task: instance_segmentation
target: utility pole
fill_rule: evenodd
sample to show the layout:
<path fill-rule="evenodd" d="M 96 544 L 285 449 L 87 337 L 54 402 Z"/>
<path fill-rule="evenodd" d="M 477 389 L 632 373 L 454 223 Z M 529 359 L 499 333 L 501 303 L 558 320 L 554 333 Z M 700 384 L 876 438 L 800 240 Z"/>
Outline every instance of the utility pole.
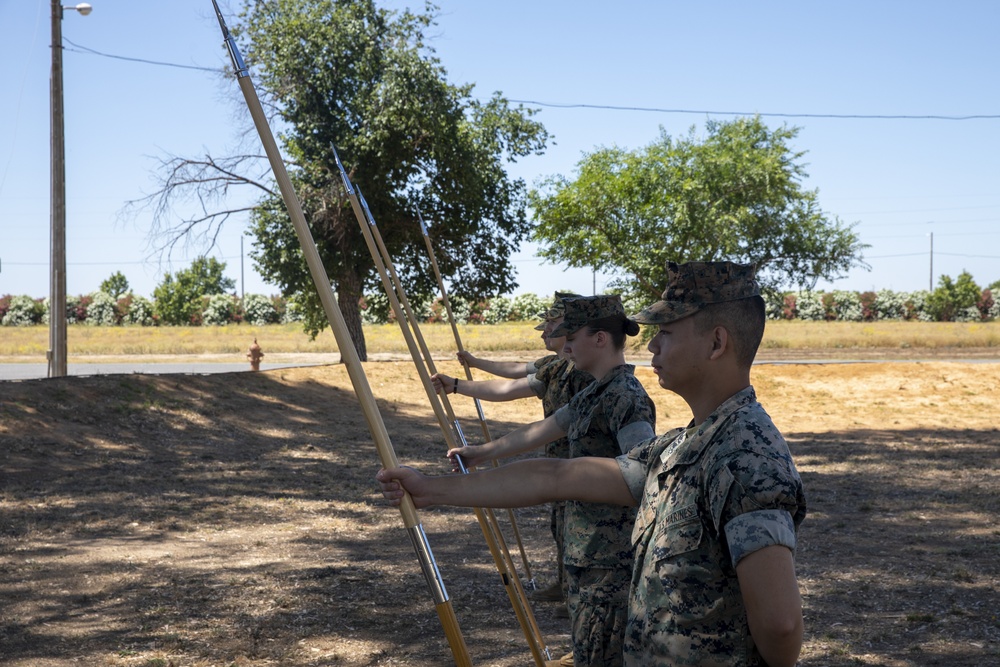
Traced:
<path fill-rule="evenodd" d="M 84 3 L 64 8 L 59 0 L 51 0 L 51 22 L 52 44 L 50 86 L 50 155 L 51 184 L 50 239 L 50 300 L 49 309 L 50 345 L 47 356 L 48 364 L 48 377 L 61 377 L 67 375 L 66 254 L 65 231 L 66 222 L 64 125 L 61 23 L 64 9 L 73 9 L 86 17 L 92 10 L 91 5 Z"/>
<path fill-rule="evenodd" d="M 934 289 L 934 282 L 933 259 L 933 232 L 930 232 L 930 265 L 929 286 L 929 290 L 931 293 Z"/>

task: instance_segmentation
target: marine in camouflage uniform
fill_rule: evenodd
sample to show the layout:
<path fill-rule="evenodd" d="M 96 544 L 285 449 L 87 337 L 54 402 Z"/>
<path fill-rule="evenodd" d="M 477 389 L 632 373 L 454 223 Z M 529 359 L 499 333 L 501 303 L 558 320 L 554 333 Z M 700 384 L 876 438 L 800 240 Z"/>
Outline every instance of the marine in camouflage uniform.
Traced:
<path fill-rule="evenodd" d="M 552 305 L 547 309 L 538 313 L 536 317 L 543 321 L 533 328 L 537 331 L 544 331 L 548 323 L 555 319 L 563 317 L 565 310 L 563 299 L 581 297 L 577 294 L 555 291 Z M 532 362 L 528 362 L 526 370 L 529 378 L 536 375 L 544 367 L 561 359 L 561 355 L 557 353 L 544 356 Z M 545 388 L 535 389 L 536 394 L 543 399 L 543 409 L 545 409 L 544 396 Z M 553 409 L 544 413 L 546 417 L 567 402 L 568 398 Z"/>
<path fill-rule="evenodd" d="M 750 634 L 735 565 L 748 554 L 769 545 L 783 545 L 795 551 L 797 528 L 806 515 L 803 487 L 785 442 L 749 386 L 728 400 L 697 428 L 677 429 L 640 446 L 618 460 L 624 476 L 640 505 L 632 537 L 636 550 L 629 605 L 629 620 L 625 642 L 625 665 L 639 667 L 662 664 L 706 667 L 765 666 Z"/>
<path fill-rule="evenodd" d="M 636 549 L 625 644 L 625 664 L 632 667 L 653 665 L 755 667 L 766 665 L 752 638 L 735 567 L 743 557 L 767 546 L 780 545 L 795 551 L 797 529 L 807 513 L 803 487 L 786 443 L 749 386 L 726 400 L 702 423 L 666 433 L 619 458 L 619 466 L 639 507 L 632 538 Z M 722 262 L 667 266 L 672 278 L 662 300 L 633 318 L 642 323 L 667 324 L 690 315 L 707 305 L 760 295 L 752 267 Z"/>
<path fill-rule="evenodd" d="M 661 300 L 635 317 L 635 321 L 661 325 L 649 345 L 660 386 L 679 394 L 695 415 L 689 425 L 641 443 L 609 463 L 594 457 L 514 462 L 476 475 L 475 479 L 462 476 L 427 477 L 409 468 L 382 470 L 377 476 L 386 497 L 398 506 L 407 491 L 417 508 L 438 504 L 519 508 L 538 498 L 587 499 L 595 503 L 637 504 L 639 508 L 632 534 L 635 551 L 622 656 L 626 666 L 679 665 L 758 667 L 770 663 L 792 666 L 800 654 L 803 630 L 801 597 L 793 566 L 797 529 L 807 512 L 803 489 L 786 443 L 758 402 L 748 377 L 764 325 L 764 307 L 752 267 L 725 262 L 668 264 L 669 282 Z M 589 389 L 576 396 L 566 410 L 588 399 Z M 505 450 L 512 452 L 524 443 L 523 437 Z M 704 308 L 707 312 L 697 319 L 686 319 Z"/>
<path fill-rule="evenodd" d="M 544 417 L 548 417 L 565 405 L 578 393 L 591 384 L 594 379 L 590 374 L 575 367 L 571 360 L 554 355 L 534 361 L 534 373 L 529 372 L 529 388 L 541 399 Z M 564 546 L 565 502 L 551 502 L 550 529 L 557 551 L 557 585 L 565 598 L 566 588 L 564 561 Z M 565 313 L 564 299 L 580 297 L 576 294 L 556 292 L 554 301 L 551 307 L 538 315 L 544 322 L 536 326 L 535 330 L 544 330 L 547 322 L 563 317 Z M 563 437 L 545 445 L 546 457 L 565 458 L 569 457 L 569 441 Z"/>
<path fill-rule="evenodd" d="M 635 517 L 635 508 L 615 505 L 566 501 L 564 534 L 565 546 L 564 560 L 568 582 L 567 600 L 572 626 L 574 663 L 578 665 L 616 667 L 622 664 L 622 645 L 625 635 L 628 593 L 633 551 L 629 538 Z M 570 403 L 555 412 L 556 421 L 567 434 L 570 457 L 617 457 L 654 434 L 655 408 L 642 385 L 634 375 L 634 365 L 623 364 L 616 367 L 573 397 Z M 551 333 L 556 337 L 573 333 L 595 320 L 623 312 L 618 297 L 601 296 L 566 300 L 565 321 Z"/>
<path fill-rule="evenodd" d="M 529 380 L 529 386 L 542 401 L 544 417 L 548 417 L 567 404 L 578 393 L 590 385 L 595 380 L 590 374 L 577 368 L 570 360 L 563 358 L 541 367 Z M 564 555 L 565 501 L 551 503 L 550 530 L 556 546 L 557 554 L 557 586 L 566 594 Z M 545 456 L 555 458 L 568 458 L 570 449 L 568 439 L 563 437 L 545 445 Z"/>

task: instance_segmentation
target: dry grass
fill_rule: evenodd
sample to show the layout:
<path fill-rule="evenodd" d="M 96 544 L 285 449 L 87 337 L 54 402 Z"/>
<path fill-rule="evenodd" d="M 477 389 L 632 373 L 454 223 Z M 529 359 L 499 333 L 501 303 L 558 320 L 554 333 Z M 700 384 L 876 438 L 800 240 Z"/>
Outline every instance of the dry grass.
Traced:
<path fill-rule="evenodd" d="M 885 321 L 868 323 L 846 322 L 776 321 L 768 323 L 762 347 L 768 349 L 928 349 L 955 348 L 1000 348 L 1000 321 L 982 323 Z"/>
<path fill-rule="evenodd" d="M 217 327 L 104 327 L 70 326 L 67 335 L 70 355 L 74 357 L 103 356 L 215 354 L 243 354 L 255 337 L 268 353 L 330 353 L 338 350 L 333 333 L 328 329 L 313 341 L 295 324 L 262 326 L 236 325 Z M 1000 322 L 978 323 L 884 322 L 872 323 L 776 321 L 768 324 L 762 347 L 762 352 L 788 350 L 893 350 L 1000 349 Z M 464 347 L 477 352 L 503 353 L 538 352 L 542 349 L 532 322 L 518 322 L 495 325 L 463 325 L 458 328 Z M 44 357 L 48 346 L 48 328 L 44 326 L 29 327 L 3 327 L 0 331 L 0 357 Z M 407 354 L 407 347 L 396 324 L 364 326 L 369 354 Z M 429 348 L 435 352 L 449 352 L 456 348 L 451 327 L 445 324 L 424 324 L 419 328 Z M 644 344 L 636 339 L 632 351 L 640 352 Z"/>
<path fill-rule="evenodd" d="M 243 354 L 256 337 L 268 353 L 322 353 L 337 352 L 338 348 L 332 330 L 326 329 L 314 341 L 296 324 L 259 326 L 240 325 L 193 327 L 93 327 L 82 325 L 68 327 L 67 342 L 70 356 L 186 355 L 197 354 Z M 514 350 L 540 350 L 541 344 L 533 323 L 509 323 L 489 326 L 466 325 L 458 328 L 467 349 L 487 351 Z M 0 331 L 0 357 L 44 356 L 49 345 L 47 326 L 3 327 Z M 365 325 L 364 330 L 369 353 L 407 353 L 407 347 L 397 324 Z M 437 351 L 455 349 L 452 327 L 444 324 L 423 324 L 420 330 L 430 349 Z"/>

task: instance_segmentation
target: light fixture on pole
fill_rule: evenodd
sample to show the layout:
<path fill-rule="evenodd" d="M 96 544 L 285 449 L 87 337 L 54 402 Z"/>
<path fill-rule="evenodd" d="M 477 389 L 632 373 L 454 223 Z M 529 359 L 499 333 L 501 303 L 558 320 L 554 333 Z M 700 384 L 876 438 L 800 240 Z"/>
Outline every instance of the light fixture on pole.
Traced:
<path fill-rule="evenodd" d="M 67 375 L 66 310 L 65 183 L 64 117 L 63 100 L 61 23 L 65 9 L 74 10 L 85 16 L 91 13 L 93 7 L 87 3 L 64 7 L 59 0 L 52 0 L 51 11 L 52 27 L 50 93 L 50 167 L 51 173 L 50 292 L 49 314 L 50 344 L 47 356 L 48 362 L 48 377 L 60 377 Z"/>

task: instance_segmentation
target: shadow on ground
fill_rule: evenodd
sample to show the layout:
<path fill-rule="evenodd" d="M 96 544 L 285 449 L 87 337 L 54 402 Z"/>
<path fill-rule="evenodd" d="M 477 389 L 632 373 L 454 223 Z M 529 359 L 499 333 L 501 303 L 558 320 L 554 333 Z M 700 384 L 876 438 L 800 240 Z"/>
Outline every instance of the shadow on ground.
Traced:
<path fill-rule="evenodd" d="M 278 371 L 214 375 L 108 376 L 0 384 L 0 554 L 0 641 L 5 665 L 43 667 L 78 665 L 206 665 L 447 665 L 452 657 L 397 511 L 385 507 L 372 481 L 379 461 L 354 394 L 316 376 Z M 800 537 L 798 562 L 809 633 L 801 665 L 984 665 L 1000 658 L 997 590 L 1000 577 L 1000 447 L 996 430 L 799 432 L 788 437 L 807 488 L 810 511 Z M 473 515 L 468 510 L 438 509 L 420 513 L 475 665 L 530 665 L 530 654 Z M 444 449 L 436 421 L 403 400 L 386 400 L 379 404 L 400 461 L 445 471 Z M 529 561 L 542 584 L 552 575 L 553 551 L 545 507 L 516 513 Z M 557 658 L 566 646 L 568 628 L 549 605 L 534 605 L 541 632 Z M 495 423 L 495 434 L 509 431 L 516 423 Z"/>

